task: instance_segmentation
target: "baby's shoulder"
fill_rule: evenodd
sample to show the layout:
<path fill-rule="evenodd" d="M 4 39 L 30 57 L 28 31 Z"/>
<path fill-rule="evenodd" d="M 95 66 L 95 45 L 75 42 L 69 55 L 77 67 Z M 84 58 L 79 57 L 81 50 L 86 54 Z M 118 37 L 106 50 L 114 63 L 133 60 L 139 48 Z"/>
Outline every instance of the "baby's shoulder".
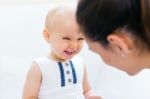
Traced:
<path fill-rule="evenodd" d="M 46 65 L 49 64 L 47 65 L 55 64 L 57 62 L 53 60 L 48 57 L 44 56 L 42 57 L 40 57 L 33 59 L 33 63 L 34 62 L 39 65 Z"/>
<path fill-rule="evenodd" d="M 85 64 L 85 63 L 82 57 L 76 56 L 75 55 L 72 59 L 72 61 L 79 64 L 79 63 L 83 65 Z"/>
<path fill-rule="evenodd" d="M 78 56 L 74 56 L 72 59 L 73 61 L 77 60 L 75 61 L 83 61 L 83 58 Z"/>

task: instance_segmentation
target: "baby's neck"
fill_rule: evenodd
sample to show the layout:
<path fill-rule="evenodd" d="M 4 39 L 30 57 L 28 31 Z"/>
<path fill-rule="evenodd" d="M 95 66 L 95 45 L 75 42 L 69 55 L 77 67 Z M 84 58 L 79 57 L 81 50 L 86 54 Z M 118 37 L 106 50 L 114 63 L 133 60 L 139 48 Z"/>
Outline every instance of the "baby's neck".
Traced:
<path fill-rule="evenodd" d="M 47 55 L 49 56 L 48 57 L 52 59 L 53 60 L 60 62 L 65 62 L 69 60 L 63 59 L 62 59 L 51 53 Z"/>

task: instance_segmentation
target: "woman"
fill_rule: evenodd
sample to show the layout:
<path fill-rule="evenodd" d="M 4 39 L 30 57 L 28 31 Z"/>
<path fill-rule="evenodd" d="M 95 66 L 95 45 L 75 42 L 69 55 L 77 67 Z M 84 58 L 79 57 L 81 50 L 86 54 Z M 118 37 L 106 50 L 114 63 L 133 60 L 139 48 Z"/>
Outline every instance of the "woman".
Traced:
<path fill-rule="evenodd" d="M 76 11 L 77 21 L 79 25 L 80 25 L 81 29 L 85 36 L 87 42 L 91 50 L 99 54 L 105 63 L 112 66 L 117 68 L 126 72 L 130 75 L 134 75 L 146 68 L 150 68 L 150 0 L 96 0 L 80 0 L 77 7 L 77 13 Z"/>

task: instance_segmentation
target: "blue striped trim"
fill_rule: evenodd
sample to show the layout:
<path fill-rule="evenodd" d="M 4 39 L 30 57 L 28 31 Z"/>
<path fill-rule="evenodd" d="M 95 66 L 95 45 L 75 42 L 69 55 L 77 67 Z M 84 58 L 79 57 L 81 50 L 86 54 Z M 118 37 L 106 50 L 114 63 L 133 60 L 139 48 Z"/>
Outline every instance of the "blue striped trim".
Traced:
<path fill-rule="evenodd" d="M 77 83 L 77 79 L 76 72 L 74 68 L 74 66 L 72 62 L 73 61 L 69 61 L 69 62 L 71 66 L 73 77 L 73 84 Z"/>
<path fill-rule="evenodd" d="M 63 66 L 61 62 L 58 62 L 59 67 L 60 71 L 61 81 L 61 87 L 64 87 L 65 85 L 65 77 L 64 70 Z"/>

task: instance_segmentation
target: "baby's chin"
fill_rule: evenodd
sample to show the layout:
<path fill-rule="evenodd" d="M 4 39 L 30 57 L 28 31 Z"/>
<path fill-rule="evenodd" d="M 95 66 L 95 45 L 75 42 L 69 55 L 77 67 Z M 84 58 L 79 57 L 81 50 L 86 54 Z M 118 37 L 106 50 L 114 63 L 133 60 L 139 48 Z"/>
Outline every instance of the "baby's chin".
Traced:
<path fill-rule="evenodd" d="M 73 56 L 69 56 L 71 57 L 66 57 L 62 60 L 66 61 L 69 60 L 73 58 Z"/>
<path fill-rule="evenodd" d="M 58 58 L 59 61 L 67 61 L 73 58 L 73 56 L 68 57 L 66 56 L 62 57 L 64 58 Z"/>

